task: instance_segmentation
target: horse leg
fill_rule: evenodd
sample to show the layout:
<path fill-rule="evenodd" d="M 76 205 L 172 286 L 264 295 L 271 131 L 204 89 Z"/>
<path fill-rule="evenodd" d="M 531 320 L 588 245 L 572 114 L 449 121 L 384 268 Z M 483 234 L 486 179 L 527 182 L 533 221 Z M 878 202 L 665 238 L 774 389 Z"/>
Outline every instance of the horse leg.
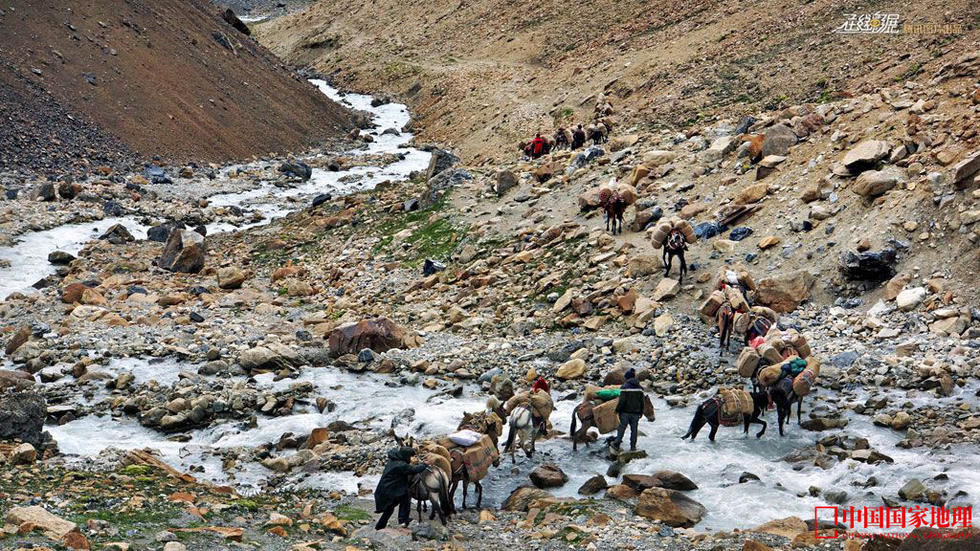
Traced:
<path fill-rule="evenodd" d="M 666 267 L 665 272 L 665 278 L 669 275 L 672 265 L 673 257 L 674 257 L 674 253 L 667 250 L 665 244 L 665 249 L 664 254 Z"/>
<path fill-rule="evenodd" d="M 679 284 L 683 285 L 683 278 L 685 274 L 686 274 L 688 270 L 684 253 L 682 249 L 679 253 L 680 269 Z"/>
<path fill-rule="evenodd" d="M 791 403 L 789 406 L 789 411 L 781 405 L 777 405 L 777 415 L 779 434 L 780 436 L 784 436 L 784 422 L 791 412 Z"/>
<path fill-rule="evenodd" d="M 798 425 L 802 424 L 801 423 L 801 415 L 802 397 L 797 398 L 797 415 Z"/>
<path fill-rule="evenodd" d="M 482 499 L 483 489 L 482 485 L 479 481 L 475 481 L 474 484 L 478 495 L 476 509 L 480 509 L 482 503 Z"/>
<path fill-rule="evenodd" d="M 709 435 L 709 440 L 714 443 L 715 438 L 719 425 L 717 419 L 709 419 L 708 422 L 710 424 L 711 428 Z"/>
<path fill-rule="evenodd" d="M 762 429 L 756 434 L 757 438 L 761 438 L 761 437 L 765 432 L 767 427 L 767 423 L 759 418 L 758 414 L 754 414 L 750 422 L 762 425 Z"/>
<path fill-rule="evenodd" d="M 465 505 L 467 494 L 469 483 L 469 481 L 464 479 L 463 482 L 462 506 L 461 508 L 464 510 L 466 509 L 466 505 Z"/>

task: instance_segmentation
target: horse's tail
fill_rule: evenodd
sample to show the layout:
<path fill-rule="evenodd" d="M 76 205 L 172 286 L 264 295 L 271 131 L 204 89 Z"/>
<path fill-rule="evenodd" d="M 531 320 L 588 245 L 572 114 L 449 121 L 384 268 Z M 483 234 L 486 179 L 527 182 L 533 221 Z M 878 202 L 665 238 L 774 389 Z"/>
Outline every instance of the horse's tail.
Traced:
<path fill-rule="evenodd" d="M 508 437 L 504 449 L 505 453 L 511 449 L 515 439 L 516 431 L 516 424 L 513 413 L 510 418 L 508 423 L 509 429 Z"/>
<path fill-rule="evenodd" d="M 697 407 L 688 431 L 688 432 L 680 438 L 684 439 L 687 438 L 693 434 L 697 420 L 703 413 L 704 404 L 702 403 Z"/>
<path fill-rule="evenodd" d="M 438 492 L 441 506 L 444 513 L 448 518 L 451 515 L 453 508 L 452 500 L 449 494 L 449 477 L 446 473 L 442 473 L 438 476 L 439 484 Z"/>
<path fill-rule="evenodd" d="M 573 409 L 570 427 L 570 431 L 569 433 L 574 441 L 577 428 L 577 419 L 578 407 Z"/>

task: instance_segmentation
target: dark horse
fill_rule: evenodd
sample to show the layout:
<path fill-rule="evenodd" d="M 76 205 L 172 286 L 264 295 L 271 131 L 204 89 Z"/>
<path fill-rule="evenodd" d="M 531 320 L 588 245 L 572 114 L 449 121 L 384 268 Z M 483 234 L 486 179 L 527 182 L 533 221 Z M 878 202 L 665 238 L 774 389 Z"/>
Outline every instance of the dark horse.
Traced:
<path fill-rule="evenodd" d="M 679 257 L 680 263 L 680 272 L 679 281 L 682 285 L 684 276 L 688 270 L 685 258 L 685 252 L 687 249 L 687 243 L 683 234 L 679 230 L 673 229 L 664 243 L 663 250 L 663 262 L 666 268 L 665 273 L 665 277 L 669 275 L 674 257 Z"/>
<path fill-rule="evenodd" d="M 628 205 L 622 195 L 616 191 L 611 189 L 606 188 L 600 191 L 600 208 L 604 211 L 606 222 L 606 230 L 610 232 L 610 222 L 612 226 L 612 234 L 622 233 L 623 223 L 623 217 Z M 617 221 L 618 223 L 618 233 L 617 230 Z"/>
<path fill-rule="evenodd" d="M 793 403 L 797 403 L 797 423 L 801 425 L 801 408 L 803 398 L 796 395 L 792 388 L 792 377 L 784 377 L 769 390 L 769 396 L 772 402 L 776 407 L 777 412 L 779 432 L 780 436 L 784 435 L 783 427 L 790 417 Z"/>
<path fill-rule="evenodd" d="M 696 410 L 689 429 L 682 439 L 690 437 L 692 441 L 703 426 L 708 423 L 711 427 L 708 440 L 714 442 L 717 430 L 721 421 L 721 398 L 719 394 L 702 403 Z M 753 411 L 751 415 L 743 415 L 744 433 L 747 434 L 751 423 L 761 424 L 762 428 L 756 435 L 759 439 L 765 432 L 768 424 L 760 419 L 760 415 L 765 412 L 769 401 L 767 393 L 763 392 L 750 392 L 753 402 Z"/>

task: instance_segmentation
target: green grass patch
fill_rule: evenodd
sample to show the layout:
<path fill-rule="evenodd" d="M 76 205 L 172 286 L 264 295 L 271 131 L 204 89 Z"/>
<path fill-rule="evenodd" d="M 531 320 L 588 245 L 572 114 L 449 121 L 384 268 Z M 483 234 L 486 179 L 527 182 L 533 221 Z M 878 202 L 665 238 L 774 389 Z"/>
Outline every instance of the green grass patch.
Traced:
<path fill-rule="evenodd" d="M 356 506 L 343 504 L 345 505 L 339 505 L 334 511 L 334 515 L 339 519 L 345 521 L 351 521 L 355 522 L 372 519 L 373 515 L 369 512 Z"/>
<path fill-rule="evenodd" d="M 143 465 L 134 464 L 132 465 L 128 465 L 120 469 L 120 473 L 129 476 L 145 476 L 149 475 L 154 472 L 154 467 Z"/>

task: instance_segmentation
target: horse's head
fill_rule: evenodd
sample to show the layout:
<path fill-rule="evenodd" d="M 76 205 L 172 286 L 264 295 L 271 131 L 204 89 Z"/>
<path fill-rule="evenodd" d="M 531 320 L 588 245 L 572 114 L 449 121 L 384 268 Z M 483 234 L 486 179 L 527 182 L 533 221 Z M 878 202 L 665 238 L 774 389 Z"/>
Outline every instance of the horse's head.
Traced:
<path fill-rule="evenodd" d="M 668 248 L 672 250 L 679 250 L 683 248 L 685 241 L 684 235 L 678 230 L 674 228 L 669 235 L 667 241 Z"/>

